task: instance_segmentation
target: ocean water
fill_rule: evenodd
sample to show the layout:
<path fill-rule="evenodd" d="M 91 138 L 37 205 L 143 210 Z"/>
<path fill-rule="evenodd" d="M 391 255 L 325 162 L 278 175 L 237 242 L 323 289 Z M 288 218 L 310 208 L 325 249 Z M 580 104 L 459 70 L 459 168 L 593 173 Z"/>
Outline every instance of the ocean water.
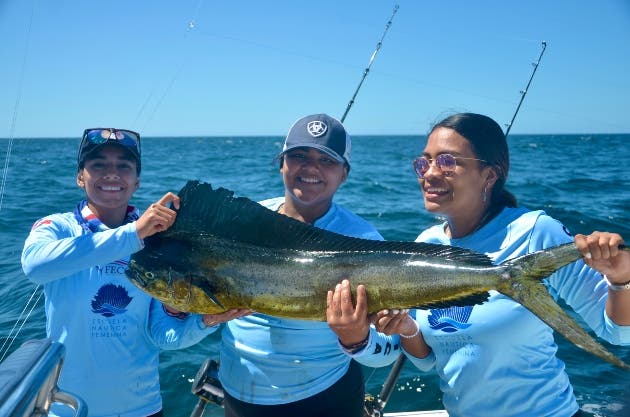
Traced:
<path fill-rule="evenodd" d="M 508 187 L 517 197 L 521 205 L 534 209 L 542 209 L 565 224 L 574 233 L 587 233 L 596 229 L 619 232 L 630 242 L 630 193 L 627 176 L 630 159 L 630 135 L 514 135 L 509 138 L 512 162 Z M 4 344 L 34 289 L 21 272 L 20 257 L 23 242 L 33 222 L 48 213 L 72 210 L 82 195 L 75 183 L 77 138 L 64 139 L 18 139 L 12 142 L 11 152 L 5 156 L 6 176 L 0 211 L 0 231 L 2 238 L 0 249 L 0 345 Z M 281 150 L 283 137 L 226 137 L 204 138 L 143 138 L 143 170 L 140 187 L 132 202 L 142 209 L 168 191 L 177 191 L 190 179 L 197 179 L 233 190 L 236 194 L 258 200 L 283 194 L 283 186 L 273 157 Z M 437 221 L 433 216 L 425 212 L 411 161 L 423 149 L 425 137 L 420 136 L 365 136 L 353 138 L 352 171 L 348 180 L 340 189 L 335 200 L 371 221 L 389 240 L 413 240 L 421 230 Z M 630 408 L 622 409 L 630 392 L 630 374 L 583 352 L 557 335 L 560 356 L 565 362 L 581 407 L 599 416 L 629 416 Z M 199 344 L 185 350 L 163 353 L 161 357 L 161 381 L 166 415 L 170 417 L 188 417 L 198 400 L 189 390 L 197 371 L 207 357 L 218 358 L 218 335 L 211 335 Z M 442 408 L 437 377 L 431 373 L 422 373 L 406 363 L 385 411 L 429 410 Z M 28 320 L 10 346 L 11 352 L 26 340 L 45 337 L 45 317 L 40 299 Z M 364 369 L 368 392 L 378 394 L 390 368 Z M 630 348 L 609 345 L 610 350 L 630 363 Z M 209 404 L 205 416 L 222 416 L 222 410 Z M 0 140 L 0 153 L 7 154 L 9 140 Z"/>

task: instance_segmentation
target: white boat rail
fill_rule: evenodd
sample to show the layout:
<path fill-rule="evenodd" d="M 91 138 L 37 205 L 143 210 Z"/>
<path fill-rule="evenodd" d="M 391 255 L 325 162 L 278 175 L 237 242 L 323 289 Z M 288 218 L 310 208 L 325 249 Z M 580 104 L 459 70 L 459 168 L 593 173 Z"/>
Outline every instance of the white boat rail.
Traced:
<path fill-rule="evenodd" d="M 54 402 L 73 408 L 75 417 L 87 417 L 87 406 L 83 400 L 72 394 L 60 390 L 57 385 L 66 348 L 61 344 L 48 339 L 27 341 L 0 364 L 0 417 L 34 417 L 47 416 L 50 407 Z"/>

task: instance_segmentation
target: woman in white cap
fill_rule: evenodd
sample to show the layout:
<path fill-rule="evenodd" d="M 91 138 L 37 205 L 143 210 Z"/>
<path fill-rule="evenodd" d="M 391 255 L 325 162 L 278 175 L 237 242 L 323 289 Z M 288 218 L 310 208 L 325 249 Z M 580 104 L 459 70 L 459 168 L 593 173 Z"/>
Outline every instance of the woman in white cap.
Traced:
<path fill-rule="evenodd" d="M 353 358 L 367 366 L 385 366 L 394 361 L 399 353 L 398 338 L 377 333 L 367 320 L 365 292 L 357 297 L 356 309 L 350 299 L 344 301 L 343 309 L 335 308 L 334 331 L 324 322 L 278 318 L 261 314 L 254 314 L 228 322 L 223 331 L 221 348 L 219 377 L 225 392 L 224 408 L 226 417 L 284 416 L 299 417 L 320 416 L 359 417 L 363 415 L 364 383 L 360 365 Z M 278 158 L 285 188 L 284 196 L 263 201 L 261 204 L 280 213 L 314 226 L 348 236 L 382 240 L 376 229 L 363 219 L 333 202 L 333 198 L 340 185 L 346 180 L 350 167 L 351 140 L 341 122 L 325 114 L 313 114 L 300 119 L 289 130 L 283 149 Z M 334 308 L 329 305 L 329 316 Z"/>
<path fill-rule="evenodd" d="M 58 387 L 82 398 L 86 403 L 91 417 L 107 416 L 142 417 L 163 415 L 158 369 L 159 350 L 184 348 L 197 342 L 217 329 L 216 324 L 245 313 L 235 309 L 219 315 L 187 315 L 166 307 L 137 288 L 125 275 L 129 255 L 143 248 L 143 239 L 172 226 L 177 213 L 168 206 L 179 207 L 179 197 L 169 191 L 141 215 L 129 202 L 140 183 L 141 160 L 140 135 L 130 130 L 94 128 L 84 131 L 78 154 L 77 185 L 85 191 L 86 198 L 79 202 L 74 211 L 49 215 L 39 220 L 33 226 L 22 251 L 22 267 L 28 279 L 43 286 L 45 296 L 46 328 L 47 336 L 65 345 L 66 353 Z M 55 415 L 64 416 L 74 415 L 73 410 L 55 403 L 51 409 Z"/>

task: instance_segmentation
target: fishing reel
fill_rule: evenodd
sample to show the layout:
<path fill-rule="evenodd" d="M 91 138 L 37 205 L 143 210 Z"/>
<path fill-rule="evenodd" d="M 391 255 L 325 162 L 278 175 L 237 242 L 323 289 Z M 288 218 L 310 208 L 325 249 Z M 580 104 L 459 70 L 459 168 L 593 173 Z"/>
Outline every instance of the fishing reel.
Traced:
<path fill-rule="evenodd" d="M 202 365 L 198 371 L 192 384 L 191 392 L 200 398 L 190 417 L 202 417 L 207 404 L 211 403 L 219 407 L 223 407 L 224 393 L 221 383 L 218 378 L 219 363 L 215 360 L 207 359 Z"/>
<path fill-rule="evenodd" d="M 370 394 L 365 393 L 365 399 L 364 397 L 363 417 L 383 417 L 383 407 L 381 401 L 376 397 Z"/>

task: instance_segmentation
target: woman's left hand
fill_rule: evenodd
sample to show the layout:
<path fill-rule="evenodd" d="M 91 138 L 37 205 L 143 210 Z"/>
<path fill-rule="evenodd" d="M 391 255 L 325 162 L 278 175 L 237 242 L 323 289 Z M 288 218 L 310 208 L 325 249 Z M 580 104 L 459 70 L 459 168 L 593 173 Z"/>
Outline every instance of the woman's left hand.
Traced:
<path fill-rule="evenodd" d="M 326 313 L 327 321 L 330 327 L 337 335 L 340 342 L 344 345 L 349 346 L 357 344 L 365 340 L 369 336 L 370 326 L 368 319 L 367 293 L 364 285 L 359 285 L 356 290 L 356 307 L 353 301 L 352 292 L 349 280 L 343 280 L 341 283 L 337 284 L 334 291 L 328 291 L 327 296 L 327 309 Z"/>
<path fill-rule="evenodd" d="M 624 284 L 630 281 L 630 252 L 619 249 L 619 246 L 625 244 L 624 240 L 619 234 L 607 232 L 600 232 L 596 231 L 588 235 L 576 234 L 575 241 L 577 247 L 584 256 L 584 262 L 594 269 L 607 276 L 609 281 L 614 284 Z"/>
<path fill-rule="evenodd" d="M 403 309 L 385 309 L 387 310 L 382 310 L 373 315 L 372 322 L 375 326 L 376 330 L 387 335 L 400 334 L 408 337 L 418 332 L 418 328 L 413 318 L 409 314 L 409 310 Z"/>

